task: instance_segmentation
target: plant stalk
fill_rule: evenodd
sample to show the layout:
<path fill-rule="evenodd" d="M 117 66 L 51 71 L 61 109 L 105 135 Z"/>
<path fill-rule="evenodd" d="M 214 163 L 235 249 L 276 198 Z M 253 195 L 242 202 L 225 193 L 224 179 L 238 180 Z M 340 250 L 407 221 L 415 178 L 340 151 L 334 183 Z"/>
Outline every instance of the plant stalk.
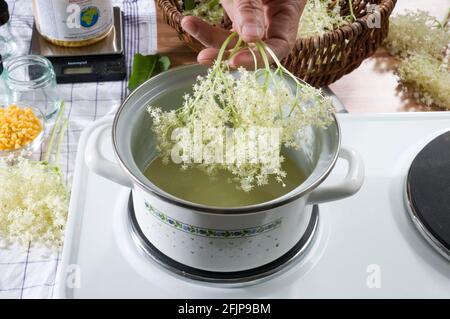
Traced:
<path fill-rule="evenodd" d="M 57 118 L 52 129 L 49 141 L 47 148 L 47 150 L 44 156 L 44 162 L 45 162 L 49 163 L 53 148 L 53 144 L 54 144 L 59 125 L 63 116 L 65 108 L 65 105 L 63 101 L 62 101 L 60 105 L 60 109 L 58 113 Z"/>

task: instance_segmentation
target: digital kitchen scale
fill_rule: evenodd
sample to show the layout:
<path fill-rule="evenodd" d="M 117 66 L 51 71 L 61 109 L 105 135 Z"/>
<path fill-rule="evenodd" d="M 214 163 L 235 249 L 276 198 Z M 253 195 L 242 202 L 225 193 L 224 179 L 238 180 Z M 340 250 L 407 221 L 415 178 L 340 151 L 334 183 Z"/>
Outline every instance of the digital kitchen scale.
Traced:
<path fill-rule="evenodd" d="M 52 62 L 58 83 L 75 83 L 86 82 L 109 81 L 118 81 L 123 80 L 126 76 L 125 44 L 124 40 L 123 23 L 123 13 L 119 7 L 114 7 L 114 27 L 106 38 L 99 42 L 89 46 L 77 48 L 69 48 L 55 45 L 45 40 L 37 30 L 36 25 L 34 25 L 32 37 L 31 48 L 31 53 L 46 57 Z"/>

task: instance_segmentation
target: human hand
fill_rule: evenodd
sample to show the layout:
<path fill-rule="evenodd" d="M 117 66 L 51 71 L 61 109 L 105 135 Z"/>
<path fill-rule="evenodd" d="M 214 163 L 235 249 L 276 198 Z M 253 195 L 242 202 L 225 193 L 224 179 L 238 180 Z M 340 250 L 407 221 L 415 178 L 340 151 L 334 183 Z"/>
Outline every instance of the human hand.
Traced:
<path fill-rule="evenodd" d="M 299 21 L 307 0 L 221 0 L 222 5 L 233 23 L 233 30 L 239 34 L 243 41 L 250 43 L 256 42 L 262 40 L 273 50 L 279 59 L 286 57 L 295 44 L 297 36 Z M 181 24 L 184 30 L 207 47 L 198 54 L 198 62 L 202 64 L 211 65 L 217 56 L 219 49 L 226 38 L 230 35 L 230 31 L 219 27 L 212 26 L 199 18 L 192 16 L 188 16 L 182 19 Z M 237 67 L 242 66 L 250 69 L 254 67 L 254 56 L 247 50 L 242 50 L 232 57 L 229 62 L 232 67 Z M 260 60 L 258 53 L 257 55 L 258 60 Z M 229 45 L 233 47 L 233 42 Z"/>

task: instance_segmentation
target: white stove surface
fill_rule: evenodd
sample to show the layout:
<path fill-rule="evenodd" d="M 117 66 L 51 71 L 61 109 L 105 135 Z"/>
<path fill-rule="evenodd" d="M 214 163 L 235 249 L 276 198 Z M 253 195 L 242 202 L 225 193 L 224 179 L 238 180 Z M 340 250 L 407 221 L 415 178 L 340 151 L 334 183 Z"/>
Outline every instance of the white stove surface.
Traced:
<path fill-rule="evenodd" d="M 303 298 L 450 298 L 450 263 L 431 247 L 416 229 L 407 213 L 404 192 L 406 173 L 415 155 L 428 141 L 450 129 L 450 113 L 439 112 L 435 113 L 416 113 L 365 115 L 338 115 L 343 135 L 343 144 L 357 149 L 364 158 L 366 169 L 366 178 L 364 186 L 358 194 L 350 198 L 320 206 L 319 211 L 320 218 L 317 236 L 308 254 L 292 268 L 269 280 L 256 285 L 238 288 L 226 288 L 190 281 L 169 273 L 141 254 L 131 240 L 127 227 L 127 203 L 130 191 L 91 173 L 84 163 L 84 149 L 87 138 L 95 126 L 108 124 L 112 119 L 107 119 L 97 122 L 84 132 L 80 142 L 65 245 L 56 289 L 58 298 Z M 339 163 L 326 183 L 331 183 L 346 174 L 344 164 Z M 112 155 L 110 134 L 104 134 L 105 153 Z"/>

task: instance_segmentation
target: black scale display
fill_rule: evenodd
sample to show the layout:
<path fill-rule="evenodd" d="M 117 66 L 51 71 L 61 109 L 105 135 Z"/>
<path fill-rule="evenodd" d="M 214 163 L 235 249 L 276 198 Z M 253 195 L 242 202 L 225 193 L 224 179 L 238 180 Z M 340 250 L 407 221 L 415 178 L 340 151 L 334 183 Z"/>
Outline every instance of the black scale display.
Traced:
<path fill-rule="evenodd" d="M 45 40 L 38 32 L 35 24 L 33 31 L 31 46 L 31 53 L 43 56 L 47 58 L 51 61 L 56 74 L 58 83 L 75 83 L 86 82 L 109 81 L 119 81 L 125 79 L 127 72 L 125 54 L 125 47 L 123 27 L 123 14 L 120 8 L 114 7 L 114 27 L 106 38 L 99 42 L 88 46 L 76 48 L 68 48 L 55 45 Z"/>
<path fill-rule="evenodd" d="M 417 226 L 432 244 L 436 248 L 446 257 L 450 260 L 450 131 L 431 141 L 415 158 L 410 168 L 407 180 L 407 186 L 408 196 L 413 216 Z"/>

